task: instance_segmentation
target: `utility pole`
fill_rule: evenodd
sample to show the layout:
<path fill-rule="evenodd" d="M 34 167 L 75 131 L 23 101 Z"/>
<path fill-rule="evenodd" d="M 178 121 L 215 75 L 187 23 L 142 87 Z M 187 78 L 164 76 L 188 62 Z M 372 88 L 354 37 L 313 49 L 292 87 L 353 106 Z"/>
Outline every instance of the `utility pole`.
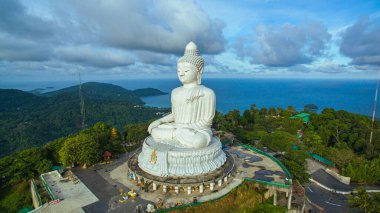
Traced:
<path fill-rule="evenodd" d="M 82 119 L 81 125 L 82 129 L 85 129 L 85 117 L 84 100 L 82 90 L 82 86 L 81 75 L 80 70 L 78 70 L 79 78 L 79 88 L 80 104 L 80 111 Z"/>

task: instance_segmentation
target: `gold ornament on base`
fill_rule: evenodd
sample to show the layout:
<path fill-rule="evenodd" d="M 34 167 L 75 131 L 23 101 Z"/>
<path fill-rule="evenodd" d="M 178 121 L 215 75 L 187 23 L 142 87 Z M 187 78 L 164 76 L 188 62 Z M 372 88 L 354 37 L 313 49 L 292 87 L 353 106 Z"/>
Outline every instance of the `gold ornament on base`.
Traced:
<path fill-rule="evenodd" d="M 153 149 L 150 160 L 151 165 L 152 164 L 156 164 L 157 160 L 157 158 L 156 149 Z"/>

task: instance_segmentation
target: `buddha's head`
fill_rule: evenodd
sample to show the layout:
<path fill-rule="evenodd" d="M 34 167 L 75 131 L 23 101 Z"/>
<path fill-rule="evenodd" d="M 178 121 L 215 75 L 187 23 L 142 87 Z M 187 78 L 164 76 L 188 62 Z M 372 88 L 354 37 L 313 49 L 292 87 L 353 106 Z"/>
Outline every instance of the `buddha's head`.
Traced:
<path fill-rule="evenodd" d="M 201 76 L 203 72 L 204 64 L 204 60 L 199 56 L 199 52 L 195 43 L 191 42 L 186 45 L 184 56 L 179 59 L 178 62 L 178 76 L 180 81 L 184 84 L 195 82 L 198 84 L 201 84 Z"/>

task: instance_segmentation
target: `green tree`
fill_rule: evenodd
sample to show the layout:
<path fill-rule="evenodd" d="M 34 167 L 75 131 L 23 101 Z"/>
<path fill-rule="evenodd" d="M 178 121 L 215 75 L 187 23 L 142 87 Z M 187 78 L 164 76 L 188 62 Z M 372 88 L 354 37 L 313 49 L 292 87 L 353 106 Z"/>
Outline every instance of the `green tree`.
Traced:
<path fill-rule="evenodd" d="M 265 135 L 262 139 L 263 144 L 269 147 L 270 149 L 278 151 L 289 151 L 291 150 L 291 146 L 292 144 L 296 144 L 298 140 L 295 135 L 293 135 L 287 132 L 281 131 L 276 131 L 272 133 Z"/>
<path fill-rule="evenodd" d="M 283 159 L 282 161 L 286 167 L 295 178 L 301 183 L 305 183 L 309 182 L 310 175 L 306 172 L 304 166 L 299 164 L 296 162 L 291 160 Z"/>
<path fill-rule="evenodd" d="M 90 135 L 82 133 L 74 137 L 67 139 L 64 144 L 62 148 L 59 152 L 61 162 L 65 165 L 77 164 L 86 165 L 90 165 L 95 163 L 99 161 L 101 157 L 102 152 L 101 152 L 99 143 L 95 141 L 95 139 Z"/>
<path fill-rule="evenodd" d="M 250 110 L 245 110 L 242 117 L 241 122 L 241 123 L 245 128 L 246 129 L 253 129 L 255 120 L 254 116 L 254 112 Z"/>
<path fill-rule="evenodd" d="M 47 151 L 48 155 L 48 158 L 52 160 L 53 163 L 58 164 L 59 162 L 59 151 L 62 147 L 64 145 L 65 141 L 68 138 L 63 137 L 52 141 L 44 145 L 43 148 Z"/>
<path fill-rule="evenodd" d="M 347 148 L 339 148 L 331 147 L 326 150 L 325 157 L 335 163 L 336 166 L 340 169 L 344 169 L 347 165 L 355 156 L 354 152 L 350 149 L 346 147 Z"/>
<path fill-rule="evenodd" d="M 94 140 L 102 147 L 106 146 L 109 142 L 111 138 L 111 133 L 112 129 L 111 126 L 110 126 L 103 122 L 98 122 L 92 127 L 84 131 L 84 133 L 92 135 Z"/>
<path fill-rule="evenodd" d="M 238 110 L 233 110 L 229 112 L 226 115 L 226 119 L 229 124 L 229 128 L 230 127 L 228 130 L 232 131 L 239 126 L 241 122 L 240 111 Z"/>
<path fill-rule="evenodd" d="M 215 114 L 213 121 L 212 127 L 217 130 L 227 131 L 226 130 L 226 129 L 224 125 L 225 121 L 225 118 L 223 114 L 217 111 Z"/>
<path fill-rule="evenodd" d="M 376 206 L 375 202 L 373 197 L 372 197 L 362 188 L 358 188 L 357 190 L 357 194 L 349 196 L 349 207 L 352 208 L 356 208 L 363 212 L 368 213 L 375 212 L 379 212 L 380 209 Z"/>
<path fill-rule="evenodd" d="M 346 167 L 344 171 L 344 174 L 350 177 L 351 177 L 352 181 L 363 183 L 371 183 L 371 184 L 380 182 L 380 160 L 379 158 L 371 160 L 371 161 L 367 160 L 363 157 L 354 157 Z"/>
<path fill-rule="evenodd" d="M 272 116 L 276 116 L 277 114 L 277 110 L 275 108 L 271 107 L 270 107 L 268 111 L 268 114 Z"/>
<path fill-rule="evenodd" d="M 267 108 L 263 107 L 265 108 L 261 108 L 259 112 L 261 116 L 262 115 L 267 115 L 268 113 L 268 112 Z"/>
<path fill-rule="evenodd" d="M 126 132 L 128 133 L 123 135 L 126 135 L 125 139 L 126 143 L 131 144 L 140 144 L 149 134 L 147 131 L 148 127 L 148 123 L 143 123 L 145 124 L 132 124 L 126 125 L 125 129 L 125 133 Z"/>
<path fill-rule="evenodd" d="M 0 177 L 5 177 L 5 186 L 23 181 L 24 180 L 28 180 L 33 177 L 37 177 L 40 174 L 46 172 L 50 170 L 52 166 L 52 162 L 47 158 L 46 150 L 35 148 L 31 149 L 28 149 L 0 159 Z"/>

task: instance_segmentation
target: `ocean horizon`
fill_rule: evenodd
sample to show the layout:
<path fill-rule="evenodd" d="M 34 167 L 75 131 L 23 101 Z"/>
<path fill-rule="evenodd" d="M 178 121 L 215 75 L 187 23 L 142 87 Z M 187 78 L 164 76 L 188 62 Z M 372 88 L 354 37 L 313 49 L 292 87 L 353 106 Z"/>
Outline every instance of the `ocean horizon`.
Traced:
<path fill-rule="evenodd" d="M 289 106 L 293 106 L 299 111 L 303 110 L 306 104 L 315 104 L 319 108 L 318 113 L 325 108 L 333 108 L 336 110 L 345 110 L 350 112 L 368 116 L 372 116 L 373 107 L 376 85 L 376 80 L 362 79 L 358 80 L 354 79 L 256 79 L 244 79 L 236 78 L 232 79 L 222 78 L 206 78 L 202 80 L 202 84 L 214 90 L 217 98 L 217 110 L 223 113 L 236 109 L 240 110 L 241 113 L 253 104 L 260 108 L 278 107 L 285 108 Z M 148 97 L 142 98 L 147 106 L 160 107 L 170 107 L 170 94 L 171 90 L 182 85 L 179 80 L 174 79 L 141 79 L 119 80 L 104 80 L 95 82 L 111 83 L 125 88 L 131 90 L 143 88 L 155 88 L 168 93 L 167 95 Z M 79 84 L 77 81 L 66 81 L 52 82 L 44 81 L 40 82 L 34 81 L 29 82 L 0 82 L 0 89 L 17 89 L 28 91 L 38 89 L 43 92 L 48 92 Z M 380 117 L 378 113 L 376 117 Z"/>

